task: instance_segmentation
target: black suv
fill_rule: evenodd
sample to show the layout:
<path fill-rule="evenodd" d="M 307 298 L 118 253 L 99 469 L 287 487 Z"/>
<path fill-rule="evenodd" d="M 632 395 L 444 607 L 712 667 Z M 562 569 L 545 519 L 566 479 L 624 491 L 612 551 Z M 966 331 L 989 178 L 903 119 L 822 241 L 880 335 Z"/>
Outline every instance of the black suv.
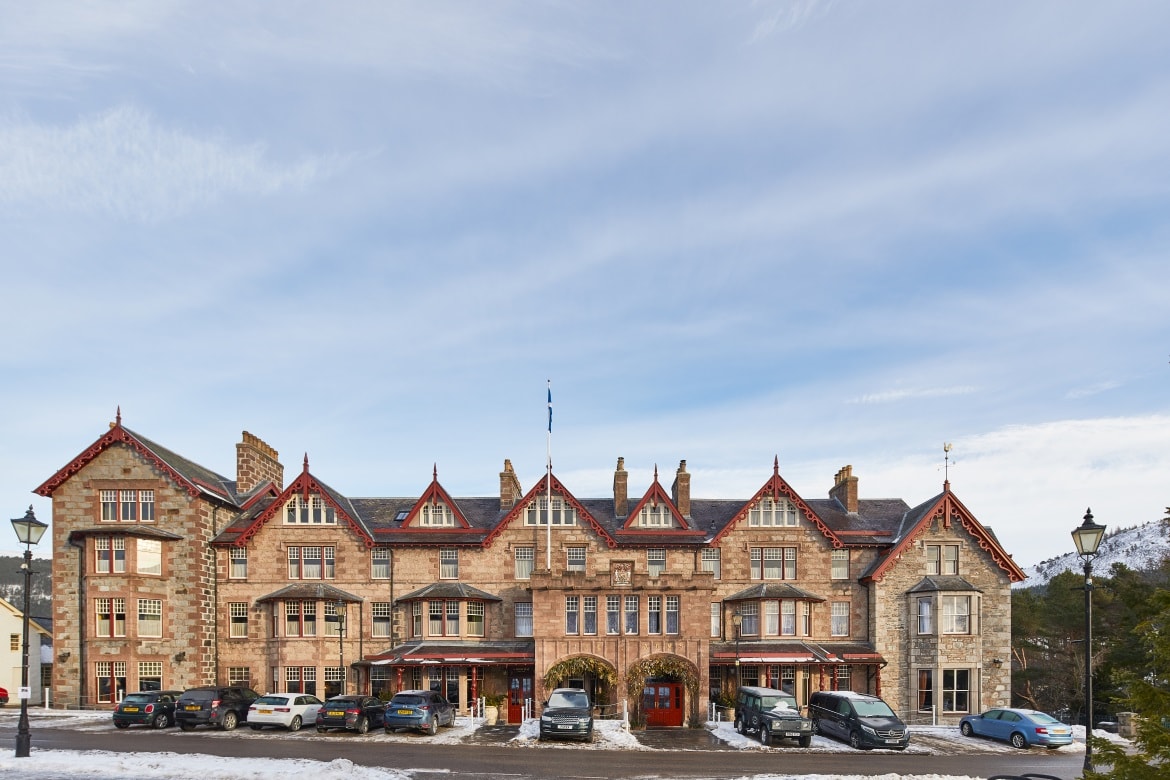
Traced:
<path fill-rule="evenodd" d="M 751 686 L 742 686 L 737 690 L 735 728 L 741 734 L 756 733 L 761 743 L 770 744 L 773 738 L 789 738 L 798 740 L 799 747 L 810 747 L 814 729 L 811 720 L 802 716 L 795 697 L 777 689 Z"/>
<path fill-rule="evenodd" d="M 577 688 L 559 688 L 552 691 L 544 706 L 540 720 L 538 737 L 539 741 L 551 737 L 575 737 L 588 741 L 592 741 L 593 723 L 590 698 L 585 690 Z"/>
<path fill-rule="evenodd" d="M 882 699 L 875 696 L 848 691 L 820 691 L 812 694 L 809 704 L 809 712 L 816 733 L 847 741 L 854 749 L 885 748 L 903 750 L 908 746 L 910 737 L 908 728 Z"/>
<path fill-rule="evenodd" d="M 260 696 L 250 688 L 238 686 L 202 686 L 186 690 L 178 700 L 175 707 L 175 719 L 182 731 L 189 731 L 200 725 L 210 725 L 225 730 L 231 730 L 241 723 L 245 722 L 250 704 Z"/>

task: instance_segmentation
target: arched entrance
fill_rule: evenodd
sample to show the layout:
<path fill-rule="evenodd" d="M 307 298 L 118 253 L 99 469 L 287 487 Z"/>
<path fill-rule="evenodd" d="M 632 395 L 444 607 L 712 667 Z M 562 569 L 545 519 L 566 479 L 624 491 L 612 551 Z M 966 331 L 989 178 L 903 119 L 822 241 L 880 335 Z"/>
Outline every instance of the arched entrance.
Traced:
<path fill-rule="evenodd" d="M 596 656 L 578 655 L 563 659 L 552 665 L 542 679 L 543 695 L 545 699 L 553 689 L 559 687 L 581 687 L 588 692 L 595 707 L 602 707 L 601 713 L 607 716 L 605 706 L 613 703 L 617 674 L 615 668 L 607 661 Z"/>
<path fill-rule="evenodd" d="M 698 672 L 692 663 L 681 657 L 670 655 L 661 655 L 640 660 L 631 666 L 626 677 L 627 693 L 634 706 L 634 721 L 644 723 L 647 728 L 683 726 L 688 717 L 697 718 L 699 678 Z"/>

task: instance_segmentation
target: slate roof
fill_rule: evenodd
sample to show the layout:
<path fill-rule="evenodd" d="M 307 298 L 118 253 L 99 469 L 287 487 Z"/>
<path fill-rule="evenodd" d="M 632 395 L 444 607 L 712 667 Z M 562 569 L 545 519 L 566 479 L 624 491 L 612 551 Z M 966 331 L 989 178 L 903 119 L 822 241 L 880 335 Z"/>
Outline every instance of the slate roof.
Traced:
<path fill-rule="evenodd" d="M 883 661 L 882 657 L 871 644 L 862 642 L 817 643 L 797 640 L 745 640 L 741 638 L 737 648 L 735 642 L 711 642 L 710 649 L 712 661 L 726 662 L 738 657 L 741 663 L 817 663 L 840 664 L 861 661 Z"/>
<path fill-rule="evenodd" d="M 503 601 L 500 597 L 461 582 L 449 581 L 431 584 L 406 594 L 396 599 L 395 604 L 408 601 L 422 599 L 471 599 L 485 601 Z"/>
<path fill-rule="evenodd" d="M 298 583 L 285 587 L 256 599 L 257 603 L 263 602 L 296 599 L 305 600 L 342 601 L 352 603 L 359 603 L 364 602 L 362 598 L 333 586 L 325 584 Z"/>
<path fill-rule="evenodd" d="M 530 640 L 491 640 L 456 642 L 448 641 L 428 641 L 424 640 L 407 642 L 379 653 L 367 653 L 364 661 L 370 665 L 435 664 L 441 663 L 498 664 L 505 660 L 520 663 L 533 663 L 535 656 L 535 641 Z"/>
<path fill-rule="evenodd" d="M 817 602 L 825 602 L 824 598 L 808 592 L 789 584 L 770 581 L 754 585 L 725 598 L 725 601 L 738 601 L 762 599 L 790 599 Z"/>
<path fill-rule="evenodd" d="M 931 575 L 925 577 L 907 592 L 911 593 L 949 591 L 970 592 L 982 592 L 982 590 L 960 576 L 952 575 Z"/>

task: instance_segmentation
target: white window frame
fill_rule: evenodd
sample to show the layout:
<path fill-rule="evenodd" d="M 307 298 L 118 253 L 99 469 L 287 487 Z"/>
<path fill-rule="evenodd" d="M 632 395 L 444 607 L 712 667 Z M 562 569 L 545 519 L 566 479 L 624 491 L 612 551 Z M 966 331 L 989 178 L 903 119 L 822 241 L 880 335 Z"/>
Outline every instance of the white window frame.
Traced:
<path fill-rule="evenodd" d="M 851 603 L 847 601 L 836 601 L 831 603 L 831 615 L 830 634 L 834 637 L 848 637 L 850 634 L 851 612 Z"/>
<path fill-rule="evenodd" d="M 749 509 L 749 527 L 794 527 L 798 525 L 798 513 L 794 504 L 782 497 L 776 500 L 769 496 L 764 496 Z"/>
<path fill-rule="evenodd" d="M 161 638 L 163 634 L 163 605 L 161 599 L 137 599 L 138 612 L 137 625 L 137 636 L 147 638 Z"/>

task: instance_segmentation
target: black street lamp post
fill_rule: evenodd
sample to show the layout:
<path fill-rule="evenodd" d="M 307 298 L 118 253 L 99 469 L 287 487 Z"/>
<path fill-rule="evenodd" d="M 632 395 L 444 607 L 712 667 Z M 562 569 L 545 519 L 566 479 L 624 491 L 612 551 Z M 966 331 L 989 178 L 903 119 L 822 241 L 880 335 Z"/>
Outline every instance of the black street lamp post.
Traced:
<path fill-rule="evenodd" d="M 732 622 L 733 622 L 735 634 L 735 666 L 737 694 L 738 696 L 738 688 L 741 684 L 740 662 L 740 651 L 739 647 L 741 630 L 742 616 L 740 610 L 736 609 L 733 614 Z"/>
<path fill-rule="evenodd" d="M 20 700 L 20 709 L 14 757 L 29 757 L 31 742 L 28 715 L 29 681 L 29 655 L 31 568 L 32 558 L 31 547 L 38 544 L 48 525 L 36 519 L 31 505 L 24 517 L 11 520 L 19 541 L 26 546 L 22 568 L 24 576 L 23 615 L 23 634 Z"/>
<path fill-rule="evenodd" d="M 1084 689 L 1086 718 L 1086 743 L 1083 770 L 1087 772 L 1093 772 L 1091 735 L 1093 724 L 1092 647 L 1092 560 L 1096 556 L 1105 531 L 1105 526 L 1094 523 L 1091 509 L 1087 509 L 1082 524 L 1071 533 L 1079 556 L 1083 563 L 1084 569 L 1085 665 Z"/>
<path fill-rule="evenodd" d="M 345 615 L 346 603 L 344 600 L 338 599 L 335 606 L 339 643 L 339 658 L 341 678 L 340 685 L 340 692 L 342 696 L 347 693 L 347 676 L 344 660 L 344 653 Z"/>

